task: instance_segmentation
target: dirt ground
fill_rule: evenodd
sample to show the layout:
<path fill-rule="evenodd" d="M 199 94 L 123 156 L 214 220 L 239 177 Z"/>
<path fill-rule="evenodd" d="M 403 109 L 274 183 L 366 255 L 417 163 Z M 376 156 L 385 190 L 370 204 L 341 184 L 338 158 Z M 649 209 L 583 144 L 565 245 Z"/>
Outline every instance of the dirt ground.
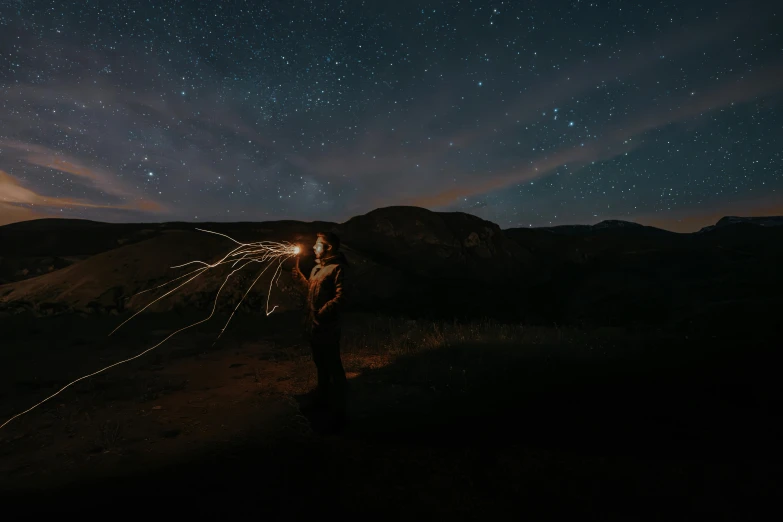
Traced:
<path fill-rule="evenodd" d="M 555 329 L 506 330 L 499 326 L 455 327 L 358 316 L 347 318 L 343 360 L 350 380 L 349 425 L 333 433 L 322 415 L 303 414 L 297 397 L 314 387 L 315 372 L 294 313 L 268 317 L 238 316 L 219 341 L 220 319 L 181 333 L 147 355 L 79 383 L 0 430 L 0 487 L 6 506 L 24 507 L 25 512 L 158 513 L 170 510 L 179 514 L 250 514 L 276 520 L 315 516 L 385 519 L 448 517 L 481 520 L 523 515 L 534 520 L 590 519 L 645 520 L 752 520 L 766 512 L 763 506 L 780 493 L 780 430 L 775 422 L 781 404 L 775 371 L 778 359 L 772 342 L 756 341 L 739 347 L 736 341 L 641 336 L 609 330 L 588 335 Z M 201 315 L 142 315 L 109 338 L 120 317 L 23 319 L 2 322 L 3 344 L 0 353 L 0 413 L 3 422 L 74 379 L 149 348 Z"/>

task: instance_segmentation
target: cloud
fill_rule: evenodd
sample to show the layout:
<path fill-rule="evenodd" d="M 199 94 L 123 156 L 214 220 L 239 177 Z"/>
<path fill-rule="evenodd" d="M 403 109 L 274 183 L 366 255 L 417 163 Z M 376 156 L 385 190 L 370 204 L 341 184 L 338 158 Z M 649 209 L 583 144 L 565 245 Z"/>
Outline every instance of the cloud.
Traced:
<path fill-rule="evenodd" d="M 115 208 L 132 208 L 144 213 L 181 217 L 222 212 L 243 200 L 236 198 L 227 206 L 225 192 L 245 192 L 254 180 L 247 175 L 278 161 L 278 151 L 284 148 L 285 138 L 255 122 L 253 111 L 243 111 L 231 91 L 221 92 L 221 82 L 216 72 L 201 63 L 197 73 L 205 79 L 185 96 L 180 96 L 181 86 L 171 68 L 154 57 L 140 57 L 128 44 L 121 57 L 116 53 L 83 52 L 82 47 L 66 43 L 56 45 L 44 42 L 30 42 L 27 69 L 46 68 L 52 60 L 63 60 L 82 72 L 77 76 L 51 73 L 45 84 L 17 83 L 2 86 L 4 99 L 15 107 L 0 116 L 0 167 L 31 184 L 43 183 L 51 174 L 64 173 L 92 194 L 88 199 L 96 205 L 105 204 Z M 126 71 L 142 69 L 167 71 L 162 75 L 133 75 Z M 270 194 L 275 184 L 272 179 L 263 189 Z M 104 67 L 113 68 L 114 73 L 102 73 Z"/>
<path fill-rule="evenodd" d="M 740 103 L 779 89 L 776 79 L 753 73 L 744 80 L 721 77 L 718 88 L 676 100 L 662 95 L 667 89 L 655 81 L 673 77 L 672 69 L 679 61 L 702 60 L 703 51 L 730 47 L 735 35 L 744 36 L 767 22 L 747 5 L 737 5 L 701 23 L 658 33 L 625 46 L 620 53 L 607 56 L 599 52 L 559 70 L 526 76 L 521 72 L 520 91 L 496 93 L 484 87 L 479 97 L 457 76 L 437 89 L 416 93 L 416 105 L 406 111 L 375 114 L 373 118 L 360 117 L 354 137 L 346 145 L 332 144 L 311 153 L 291 153 L 286 162 L 316 179 L 325 179 L 353 195 L 341 208 L 350 216 L 381 206 L 407 204 L 442 210 L 465 199 L 545 176 L 564 164 L 572 167 L 611 159 L 643 145 L 642 135 L 647 131 L 682 121 L 732 103 Z M 573 144 L 535 156 L 519 157 L 521 149 L 499 148 L 499 142 L 518 142 L 520 132 L 529 140 L 558 143 L 561 136 L 551 136 L 541 127 L 541 111 L 570 106 L 581 112 L 590 137 Z M 623 95 L 622 108 L 615 113 L 637 114 L 618 125 L 592 121 L 589 115 L 612 93 L 605 88 L 621 87 L 624 81 L 636 86 Z M 761 93 L 752 83 L 761 80 Z"/>
<path fill-rule="evenodd" d="M 505 102 L 500 95 L 494 100 L 479 101 L 476 114 L 454 111 L 463 90 L 450 86 L 426 94 L 407 113 L 406 117 L 397 120 L 381 118 L 363 123 L 365 130 L 350 147 L 331 147 L 322 152 L 289 156 L 288 161 L 312 175 L 329 178 L 344 178 L 353 181 L 372 183 L 375 177 L 393 176 L 404 182 L 398 188 L 405 192 L 405 172 L 419 178 L 422 172 L 431 171 L 452 151 L 478 145 L 494 139 L 504 131 L 538 120 L 543 108 L 563 105 L 595 90 L 597 85 L 614 83 L 636 75 L 653 78 L 666 63 L 660 56 L 665 56 L 668 61 L 695 53 L 715 44 L 724 42 L 732 35 L 752 30 L 762 23 L 758 9 L 754 11 L 744 4 L 726 10 L 715 20 L 662 33 L 655 40 L 640 42 L 622 52 L 620 57 L 593 56 L 563 70 L 536 76 L 533 84 Z M 444 133 L 438 129 L 454 118 L 462 118 L 469 130 Z M 447 169 L 447 174 L 452 174 L 455 169 Z"/>
<path fill-rule="evenodd" d="M 88 208 L 112 208 L 112 206 L 96 204 L 69 198 L 53 197 L 48 197 L 40 195 L 33 191 L 21 185 L 18 180 L 0 169 L 0 200 L 7 204 L 13 204 L 36 205 L 46 207 L 72 207 L 76 206 Z"/>
<path fill-rule="evenodd" d="M 0 140 L 0 149 L 15 151 L 19 163 L 32 165 L 58 171 L 78 177 L 88 181 L 95 186 L 105 190 L 109 193 L 124 196 L 129 193 L 115 184 L 110 176 L 97 170 L 91 169 L 64 155 L 41 145 L 26 143 L 14 140 Z"/>
<path fill-rule="evenodd" d="M 410 199 L 406 204 L 434 208 L 447 206 L 460 199 L 487 193 L 520 183 L 541 178 L 562 165 L 577 166 L 593 162 L 605 161 L 630 151 L 644 143 L 640 136 L 650 130 L 681 122 L 736 103 L 744 103 L 758 97 L 768 95 L 783 89 L 783 66 L 774 66 L 737 77 L 719 87 L 696 96 L 687 95 L 663 107 L 646 113 L 611 128 L 600 138 L 582 146 L 564 148 L 547 157 L 534 161 L 526 168 L 513 170 L 494 176 L 487 176 L 467 182 L 460 186 L 430 195 Z"/>
<path fill-rule="evenodd" d="M 472 74 L 494 67 L 511 67 L 511 50 L 498 41 L 486 43 L 494 64 L 465 64 L 475 53 L 475 41 L 456 42 L 456 49 L 445 49 L 437 67 L 423 76 L 418 67 L 429 59 L 412 56 L 407 65 L 398 63 L 365 76 L 356 68 L 340 85 L 311 73 L 297 67 L 278 67 L 267 60 L 242 61 L 210 59 L 177 38 L 144 43 L 132 38 L 106 46 L 87 46 L 63 36 L 47 38 L 21 28 L 15 36 L 21 57 L 12 79 L 0 87 L 9 110 L 0 115 L 0 164 L 18 183 L 7 191 L 30 198 L 47 194 L 77 196 L 81 199 L 59 198 L 96 216 L 167 218 L 253 219 L 349 217 L 378 206 L 407 203 L 437 208 L 549 173 L 565 163 L 570 167 L 611 158 L 642 145 L 644 132 L 715 109 L 694 106 L 708 102 L 723 107 L 727 97 L 734 101 L 751 99 L 742 88 L 723 83 L 728 93 L 713 91 L 666 105 L 664 97 L 657 112 L 644 112 L 620 125 L 603 123 L 610 104 L 620 106 L 613 117 L 652 106 L 650 87 L 658 94 L 681 87 L 679 69 L 695 59 L 702 74 L 691 76 L 695 81 L 745 68 L 735 54 L 735 39 L 769 22 L 758 8 L 744 3 L 735 10 L 698 14 L 699 25 L 676 28 L 676 23 L 639 27 L 639 32 L 618 30 L 610 53 L 600 46 L 582 56 L 591 43 L 567 28 L 561 53 L 554 43 L 546 60 L 579 56 L 573 61 L 504 70 L 479 89 Z M 584 124 L 561 134 L 559 126 L 542 122 L 541 111 L 574 109 Z M 314 93 L 334 91 L 335 86 L 342 92 L 327 105 L 310 103 Z M 578 139 L 586 146 L 551 148 Z M 522 147 L 506 147 L 503 142 L 517 142 L 522 135 Z M 552 42 L 565 36 L 552 27 Z M 667 80 L 671 84 L 657 87 L 653 80 Z"/>
<path fill-rule="evenodd" d="M 137 199 L 127 204 L 117 205 L 92 203 L 87 201 L 70 198 L 44 196 L 22 185 L 19 180 L 4 171 L 0 170 L 0 224 L 6 224 L 18 221 L 48 217 L 60 212 L 64 209 L 98 209 L 124 211 L 158 212 L 162 209 L 158 203 L 142 199 Z"/>
<path fill-rule="evenodd" d="M 48 206 L 61 206 L 91 208 L 122 209 L 161 213 L 167 211 L 166 206 L 161 203 L 139 195 L 116 177 L 101 170 L 88 167 L 74 159 L 40 145 L 0 139 L 0 149 L 6 149 L 16 153 L 17 164 L 24 168 L 32 166 L 63 173 L 80 179 L 85 185 L 94 187 L 112 198 L 125 201 L 125 203 L 105 204 L 67 198 L 57 198 L 40 196 L 32 190 L 22 187 L 15 178 L 2 170 L 0 180 L 0 197 L 8 197 L 6 201 L 17 198 L 13 203 L 27 203 Z M 50 204 L 43 201 L 56 202 Z"/>

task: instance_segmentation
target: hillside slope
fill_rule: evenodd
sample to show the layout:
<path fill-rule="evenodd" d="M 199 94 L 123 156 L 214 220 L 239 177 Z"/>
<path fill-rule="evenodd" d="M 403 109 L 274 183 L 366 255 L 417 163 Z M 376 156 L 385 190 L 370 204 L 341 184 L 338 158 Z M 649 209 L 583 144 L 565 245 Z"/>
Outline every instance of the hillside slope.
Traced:
<path fill-rule="evenodd" d="M 425 315 L 452 315 L 512 313 L 519 303 L 515 290 L 531 283 L 529 272 L 518 270 L 533 261 L 529 254 L 516 243 L 507 239 L 496 225 L 466 214 L 440 214 L 411 207 L 390 207 L 358 217 L 343 224 L 284 222 L 221 224 L 201 224 L 197 227 L 223 233 L 242 241 L 288 241 L 302 244 L 301 267 L 307 273 L 314 263 L 310 247 L 318 231 L 335 230 L 342 238 L 349 263 L 348 308 Z M 197 225 L 178 223 L 154 225 L 119 225 L 78 223 L 54 223 L 59 233 L 50 233 L 47 223 L 21 224 L 5 234 L 19 242 L 38 241 L 39 233 L 52 250 L 34 249 L 17 244 L 14 251 L 24 256 L 49 252 L 51 256 L 74 252 L 94 252 L 89 256 L 59 270 L 0 286 L 0 305 L 7 314 L 25 310 L 37 313 L 55 313 L 67 311 L 119 313 L 140 308 L 174 286 L 136 296 L 142 290 L 151 289 L 194 268 L 172 269 L 168 268 L 196 259 L 213 263 L 235 245 L 227 239 L 195 230 Z M 183 306 L 210 307 L 228 267 L 197 279 L 149 310 L 163 311 Z M 299 308 L 301 300 L 290 279 L 291 262 L 286 264 L 272 291 L 271 305 L 278 305 L 280 310 Z M 235 276 L 224 290 L 219 305 L 222 310 L 231 309 L 261 268 L 253 265 Z M 248 310 L 264 310 L 272 269 L 260 279 L 245 302 Z M 74 243 L 64 239 L 69 233 L 79 237 L 80 250 L 74 250 Z M 111 227 L 118 230 L 112 242 Z"/>

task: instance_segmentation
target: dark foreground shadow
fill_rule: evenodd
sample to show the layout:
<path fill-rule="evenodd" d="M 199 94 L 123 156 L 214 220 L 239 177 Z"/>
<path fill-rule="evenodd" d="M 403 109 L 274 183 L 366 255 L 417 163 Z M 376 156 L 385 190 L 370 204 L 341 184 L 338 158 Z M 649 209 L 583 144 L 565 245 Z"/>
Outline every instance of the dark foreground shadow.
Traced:
<path fill-rule="evenodd" d="M 314 436 L 282 434 L 278 440 L 238 440 L 211 453 L 194 455 L 187 462 L 167 463 L 131 475 L 111 477 L 57 491 L 14 492 L 13 500 L 28 511 L 102 509 L 146 512 L 154 506 L 181 514 L 251 514 L 267 520 L 290 520 L 313 516 L 385 519 L 415 519 L 448 516 L 473 519 L 523 514 L 538 520 L 608 519 L 627 520 L 753 520 L 766 511 L 765 502 L 781 491 L 778 477 L 780 431 L 775 421 L 782 402 L 776 375 L 780 360 L 773 346 L 741 346 L 715 343 L 696 345 L 683 343 L 632 349 L 550 346 L 460 346 L 401 358 L 393 366 L 367 371 L 351 381 L 350 424 L 340 433 L 318 433 L 324 425 L 323 415 L 311 415 Z"/>
<path fill-rule="evenodd" d="M 395 365 L 366 373 L 352 383 L 354 400 L 360 416 L 353 424 L 352 433 L 370 439 L 457 446 L 483 442 L 515 442 L 555 451 L 648 458 L 688 458 L 715 455 L 739 457 L 766 457 L 774 450 L 782 433 L 775 419 L 782 395 L 775 381 L 780 358 L 773 344 L 746 346 L 716 342 L 699 345 L 685 341 L 667 346 L 602 347 L 465 345 L 399 359 Z M 391 385 L 398 393 L 388 393 Z"/>

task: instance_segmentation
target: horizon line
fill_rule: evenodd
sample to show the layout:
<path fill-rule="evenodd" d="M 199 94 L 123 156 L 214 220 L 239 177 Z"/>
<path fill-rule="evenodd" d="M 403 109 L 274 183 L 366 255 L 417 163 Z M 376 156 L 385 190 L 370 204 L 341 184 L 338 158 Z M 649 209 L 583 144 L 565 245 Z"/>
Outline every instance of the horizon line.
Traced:
<path fill-rule="evenodd" d="M 58 217 L 54 216 L 8 222 L 0 225 L 1 228 L 22 223 L 28 223 L 46 221 L 76 221 L 110 225 L 159 225 L 179 223 L 188 224 L 202 224 L 207 223 L 234 224 L 253 223 L 258 224 L 280 222 L 286 221 L 300 223 L 326 223 L 336 225 L 342 225 L 355 218 L 367 215 L 378 210 L 393 208 L 417 208 L 438 214 L 449 214 L 458 213 L 470 215 L 479 219 L 496 224 L 492 221 L 464 211 L 437 211 L 409 205 L 393 205 L 372 210 L 363 214 L 358 214 L 342 222 L 326 220 L 306 220 L 286 218 L 263 220 L 212 220 L 208 219 L 196 221 L 188 220 L 148 221 L 104 221 L 82 218 Z M 692 230 L 676 230 L 661 224 L 647 224 L 651 221 L 656 222 L 682 223 L 692 221 L 688 218 L 678 219 L 660 219 L 634 221 L 626 219 L 608 218 L 590 223 L 580 222 L 553 225 L 519 226 L 499 227 L 503 230 L 528 229 L 550 229 L 568 227 L 591 227 L 608 222 L 621 222 L 678 234 L 689 234 L 696 233 L 707 227 L 714 226 L 721 220 L 726 218 L 757 219 L 783 217 L 783 213 L 758 214 L 750 212 L 754 215 L 736 214 L 726 214 L 716 220 L 703 225 L 697 228 L 688 227 Z"/>

